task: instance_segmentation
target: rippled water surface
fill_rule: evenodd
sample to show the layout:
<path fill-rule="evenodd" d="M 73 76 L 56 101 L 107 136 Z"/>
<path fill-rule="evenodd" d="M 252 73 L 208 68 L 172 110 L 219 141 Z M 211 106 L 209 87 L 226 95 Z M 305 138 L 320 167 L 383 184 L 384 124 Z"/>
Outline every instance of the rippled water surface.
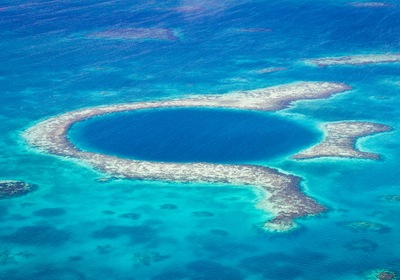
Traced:
<path fill-rule="evenodd" d="M 281 118 L 273 115 L 237 110 L 193 108 L 187 109 L 157 109 L 126 113 L 112 114 L 95 118 L 76 124 L 69 134 L 70 140 L 77 145 L 80 149 L 115 155 L 127 158 L 156 161 L 179 162 L 218 162 L 227 163 L 240 162 L 251 163 L 252 161 L 269 159 L 284 155 L 291 154 L 316 142 L 318 133 L 288 119 Z"/>
<path fill-rule="evenodd" d="M 400 64 L 388 64 L 318 68 L 305 64 L 304 59 L 340 55 L 400 52 L 400 1 L 394 0 L 384 7 L 356 7 L 342 0 L 330 1 L 300 0 L 246 1 L 183 0 L 171 1 L 39 1 L 2 0 L 0 4 L 0 102 L 0 116 L 2 131 L 0 135 L 0 179 L 21 180 L 39 185 L 38 190 L 22 197 L 0 200 L 0 279 L 230 279 L 308 279 L 366 279 L 365 274 L 374 269 L 388 269 L 400 273 L 399 226 L 399 202 L 384 196 L 400 195 L 399 168 Z M 300 229 L 287 233 L 264 232 L 259 226 L 271 216 L 257 208 L 258 191 L 244 186 L 169 183 L 115 179 L 74 161 L 45 154 L 28 147 L 21 137 L 21 131 L 51 116 L 86 107 L 119 103 L 158 100 L 194 95 L 222 93 L 267 87 L 297 81 L 330 81 L 347 83 L 354 89 L 325 100 L 303 101 L 256 123 L 285 122 L 275 128 L 298 126 L 314 135 L 314 140 L 300 145 L 302 136 L 295 143 L 298 149 L 311 144 L 322 135 L 313 134 L 322 123 L 331 121 L 362 120 L 379 122 L 393 127 L 394 131 L 360 140 L 357 145 L 362 149 L 382 154 L 382 161 L 339 159 L 322 159 L 298 162 L 289 159 L 292 148 L 273 156 L 259 157 L 255 150 L 239 150 L 240 159 L 224 158 L 224 162 L 251 160 L 302 177 L 302 190 L 330 209 L 321 216 L 302 219 Z M 220 117 L 214 123 L 207 119 L 207 126 L 218 139 L 226 139 L 214 131 L 232 116 Z M 245 142 L 257 132 L 252 127 L 245 125 Z M 206 159 L 212 161 L 217 154 L 207 149 Z M 195 116 L 181 120 L 187 125 Z M 141 127 L 134 132 L 150 134 Z M 240 122 L 234 129 L 241 131 Z M 119 119 L 114 125 L 123 125 Z"/>

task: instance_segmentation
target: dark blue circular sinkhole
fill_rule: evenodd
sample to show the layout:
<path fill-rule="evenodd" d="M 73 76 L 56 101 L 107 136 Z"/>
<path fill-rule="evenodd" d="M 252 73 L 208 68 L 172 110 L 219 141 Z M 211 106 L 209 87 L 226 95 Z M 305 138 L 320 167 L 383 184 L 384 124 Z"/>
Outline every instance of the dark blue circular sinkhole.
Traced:
<path fill-rule="evenodd" d="M 317 140 L 319 135 L 316 131 L 298 123 L 272 114 L 259 112 L 228 109 L 198 108 L 169 108 L 167 109 L 150 109 L 110 114 L 91 118 L 75 124 L 70 130 L 68 135 L 72 143 L 82 150 L 128 158 L 148 161 L 183 162 L 241 163 L 274 158 L 281 155 L 287 155 L 310 145 Z"/>

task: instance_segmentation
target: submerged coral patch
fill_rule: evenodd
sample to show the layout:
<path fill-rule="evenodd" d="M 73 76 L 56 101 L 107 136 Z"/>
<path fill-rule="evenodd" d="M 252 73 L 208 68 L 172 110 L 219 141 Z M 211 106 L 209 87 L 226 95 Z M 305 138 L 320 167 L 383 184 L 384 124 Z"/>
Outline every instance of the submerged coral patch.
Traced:
<path fill-rule="evenodd" d="M 334 57 L 319 58 L 306 60 L 305 62 L 316 66 L 322 67 L 340 65 L 351 65 L 355 66 L 372 64 L 387 63 L 396 63 L 400 62 L 400 54 L 378 54 L 358 55 L 354 55 Z"/>
<path fill-rule="evenodd" d="M 360 240 L 355 240 L 347 243 L 345 246 L 346 249 L 351 250 L 367 252 L 373 252 L 377 250 L 379 246 L 377 243 L 367 239 L 358 239 Z"/>
<path fill-rule="evenodd" d="M 387 202 L 400 203 L 400 195 L 385 195 L 383 196 L 379 196 L 378 198 L 380 201 Z"/>
<path fill-rule="evenodd" d="M 30 184 L 22 181 L 8 180 L 0 180 L 0 199 L 15 197 L 22 196 L 27 194 L 37 189 L 39 187 L 38 186 L 34 184 Z"/>
<path fill-rule="evenodd" d="M 125 213 L 118 216 L 121 218 L 133 220 L 138 220 L 141 216 L 140 214 L 136 213 Z"/>
<path fill-rule="evenodd" d="M 63 208 L 43 208 L 38 210 L 33 212 L 33 213 L 35 216 L 46 217 L 52 217 L 61 216 L 65 214 L 66 214 L 66 210 Z"/>
<path fill-rule="evenodd" d="M 367 221 L 356 221 L 354 222 L 349 222 L 339 223 L 340 226 L 342 226 L 346 227 L 355 231 L 372 232 L 383 233 L 387 233 L 391 231 L 391 229 L 387 226 L 379 223 Z"/>
<path fill-rule="evenodd" d="M 375 270 L 368 272 L 366 276 L 368 280 L 394 280 L 398 279 L 398 275 L 396 272 L 389 270 L 382 269 L 378 269 L 376 270 Z"/>
<path fill-rule="evenodd" d="M 142 243 L 146 243 L 156 238 L 157 234 L 156 230 L 150 227 L 146 226 L 107 226 L 97 231 L 93 232 L 92 236 L 96 239 L 116 239 L 125 236 L 129 237 L 133 243 L 137 244 Z"/>
<path fill-rule="evenodd" d="M 178 208 L 176 205 L 172 204 L 164 204 L 160 206 L 160 209 L 167 210 L 174 210 Z"/>
<path fill-rule="evenodd" d="M 7 242 L 11 242 L 16 244 L 27 245 L 41 246 L 45 245 L 50 246 L 59 246 L 63 244 L 68 241 L 70 237 L 70 233 L 66 231 L 58 229 L 52 226 L 46 225 L 40 225 L 38 226 L 28 226 L 22 227 L 17 229 L 14 233 L 0 237 L 0 239 Z"/>
<path fill-rule="evenodd" d="M 165 28 L 123 28 L 119 29 L 114 29 L 106 30 L 89 34 L 89 37 L 110 39 L 131 40 L 165 40 L 172 41 L 178 39 L 172 30 Z"/>

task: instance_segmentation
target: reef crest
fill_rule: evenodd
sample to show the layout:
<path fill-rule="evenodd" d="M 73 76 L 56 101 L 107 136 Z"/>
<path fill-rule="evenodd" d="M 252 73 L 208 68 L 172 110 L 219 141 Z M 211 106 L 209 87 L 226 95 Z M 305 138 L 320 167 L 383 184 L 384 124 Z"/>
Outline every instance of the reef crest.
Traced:
<path fill-rule="evenodd" d="M 357 66 L 370 64 L 385 63 L 393 63 L 400 62 L 400 54 L 372 54 L 368 55 L 355 55 L 345 56 L 333 57 L 321 58 L 305 60 L 306 64 L 311 64 L 320 67 L 324 67 L 338 65 L 352 65 Z"/>
<path fill-rule="evenodd" d="M 359 151 L 355 146 L 355 144 L 358 138 L 367 136 L 383 132 L 390 131 L 391 127 L 377 123 L 365 122 L 356 122 L 354 121 L 350 122 L 344 121 L 346 122 L 337 122 L 324 124 L 323 129 L 325 133 L 325 137 L 322 142 L 291 157 L 294 159 L 309 159 L 323 157 L 341 157 L 365 159 L 379 159 L 381 155 L 373 153 Z"/>

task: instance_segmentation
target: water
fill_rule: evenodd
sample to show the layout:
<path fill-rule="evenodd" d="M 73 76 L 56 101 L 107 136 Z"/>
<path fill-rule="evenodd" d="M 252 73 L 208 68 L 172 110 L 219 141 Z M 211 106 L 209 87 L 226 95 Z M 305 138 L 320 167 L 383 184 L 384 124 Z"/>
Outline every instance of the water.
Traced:
<path fill-rule="evenodd" d="M 0 178 L 22 180 L 37 184 L 40 188 L 27 196 L 0 201 L 0 279 L 267 279 L 365 279 L 365 273 L 371 269 L 384 268 L 399 272 L 399 203 L 380 201 L 379 196 L 399 194 L 399 121 L 400 111 L 399 64 L 316 68 L 305 65 L 302 59 L 335 55 L 398 52 L 400 45 L 400 1 L 392 0 L 397 7 L 355 8 L 342 1 L 291 0 L 267 1 L 128 1 L 4 1 L 0 2 L 1 61 L 0 66 L 0 116 L 2 131 L 0 135 Z M 362 149 L 382 154 L 383 161 L 324 159 L 297 162 L 287 158 L 288 151 L 272 158 L 257 159 L 257 163 L 273 167 L 303 177 L 302 186 L 305 192 L 330 209 L 324 215 L 301 220 L 299 230 L 284 234 L 262 232 L 258 226 L 270 216 L 255 207 L 257 193 L 248 187 L 121 180 L 97 181 L 107 176 L 71 160 L 42 154 L 26 146 L 20 135 L 24 129 L 45 118 L 80 108 L 117 103 L 146 101 L 259 88 L 302 80 L 346 82 L 354 89 L 326 100 L 298 102 L 278 115 L 312 129 L 325 121 L 366 120 L 384 123 L 394 128 L 393 132 L 359 140 Z M 89 34 L 115 28 L 170 28 L 178 40 L 134 40 L 90 38 Z M 356 230 L 347 225 L 357 221 L 375 222 L 390 230 L 384 231 Z M 285 71 L 262 74 L 258 70 L 271 67 L 288 67 Z M 241 32 L 243 28 L 271 28 L 271 32 Z"/>
<path fill-rule="evenodd" d="M 316 142 L 318 133 L 292 121 L 270 114 L 266 114 L 236 110 L 212 109 L 163 109 L 114 114 L 93 118 L 75 125 L 68 136 L 80 149 L 135 159 L 157 161 L 182 162 L 218 162 L 223 163 L 246 162 L 269 159 L 288 154 L 292 154 Z"/>

